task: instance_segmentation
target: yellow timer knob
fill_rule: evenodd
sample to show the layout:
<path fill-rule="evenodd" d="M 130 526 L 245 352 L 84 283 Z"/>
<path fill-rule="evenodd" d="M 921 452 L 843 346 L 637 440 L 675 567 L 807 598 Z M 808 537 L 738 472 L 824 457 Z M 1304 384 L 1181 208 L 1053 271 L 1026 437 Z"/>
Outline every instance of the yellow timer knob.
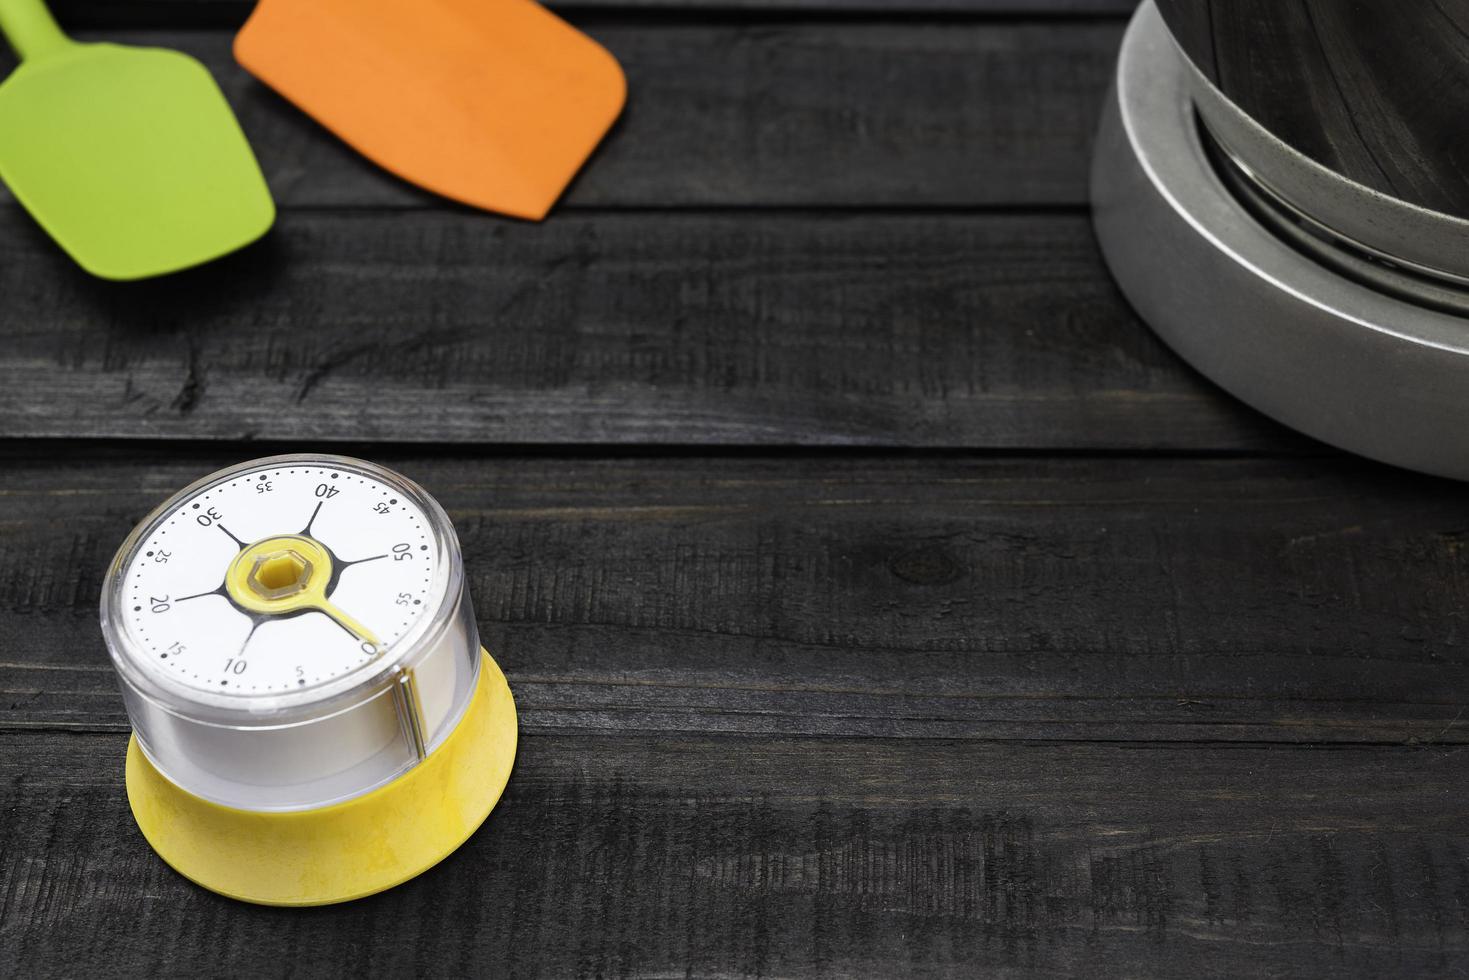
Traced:
<path fill-rule="evenodd" d="M 330 552 L 320 543 L 305 535 L 288 535 L 267 538 L 240 550 L 226 573 L 225 585 L 229 598 L 240 607 L 260 615 L 277 616 L 312 610 L 323 613 L 367 646 L 378 647 L 378 640 L 369 629 L 329 600 L 326 592 L 333 579 L 333 565 Z"/>

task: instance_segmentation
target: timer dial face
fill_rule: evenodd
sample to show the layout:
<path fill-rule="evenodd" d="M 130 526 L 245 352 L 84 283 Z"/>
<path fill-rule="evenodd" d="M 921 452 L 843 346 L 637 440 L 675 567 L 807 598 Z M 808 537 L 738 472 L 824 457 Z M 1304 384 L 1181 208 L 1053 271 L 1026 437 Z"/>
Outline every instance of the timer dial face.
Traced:
<path fill-rule="evenodd" d="M 280 695 L 333 681 L 389 654 L 438 608 L 446 576 L 432 519 L 409 493 L 376 475 L 330 462 L 288 462 L 240 471 L 173 504 L 153 521 L 125 563 L 119 597 L 122 625 L 134 640 L 132 649 L 148 671 L 213 695 Z M 319 608 L 284 602 L 280 612 L 244 590 L 276 585 L 287 591 L 297 573 L 321 599 Z M 277 560 L 280 539 L 301 538 L 309 561 Z M 247 576 L 231 576 L 232 567 L 251 568 L 265 585 L 242 584 Z"/>

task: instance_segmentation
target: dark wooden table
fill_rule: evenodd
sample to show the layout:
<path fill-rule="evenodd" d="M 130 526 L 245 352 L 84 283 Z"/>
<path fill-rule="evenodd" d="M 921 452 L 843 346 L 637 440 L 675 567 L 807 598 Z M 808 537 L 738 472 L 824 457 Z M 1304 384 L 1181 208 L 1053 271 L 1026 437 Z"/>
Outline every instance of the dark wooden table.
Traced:
<path fill-rule="evenodd" d="M 282 210 L 268 240 L 213 267 L 146 285 L 104 285 L 75 270 L 7 198 L 0 205 L 0 643 L 0 973 L 6 976 L 405 975 L 542 977 L 1112 975 L 1385 975 L 1469 973 L 1469 600 L 1469 499 L 1464 488 L 1345 457 L 1289 433 L 1212 388 L 1160 345 L 1122 301 L 1099 260 L 1085 210 L 1088 151 L 1129 0 L 599 0 L 565 11 L 623 60 L 634 94 L 619 128 L 547 223 L 532 226 L 447 206 L 374 171 L 234 67 L 227 46 L 247 6 L 233 0 L 74 0 L 57 8 L 72 27 L 193 51 L 215 70 L 254 141 Z M 128 529 L 164 496 L 213 468 L 272 451 L 352 452 L 404 470 L 445 503 L 463 538 L 481 630 L 515 687 L 522 749 L 506 798 L 481 831 L 448 861 L 400 889 L 341 907 L 290 912 L 235 904 L 186 883 L 152 854 L 133 825 L 121 787 L 127 722 L 99 636 L 96 605 L 103 568 Z"/>

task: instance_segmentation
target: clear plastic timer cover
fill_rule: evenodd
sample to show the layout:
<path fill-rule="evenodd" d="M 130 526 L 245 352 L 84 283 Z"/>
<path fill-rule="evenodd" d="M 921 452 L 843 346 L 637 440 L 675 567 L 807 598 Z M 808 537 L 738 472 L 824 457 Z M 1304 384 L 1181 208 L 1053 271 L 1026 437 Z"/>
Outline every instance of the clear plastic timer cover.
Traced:
<path fill-rule="evenodd" d="M 128 537 L 109 569 L 102 595 L 102 628 L 137 739 L 152 763 L 180 787 L 205 799 L 241 809 L 276 811 L 320 807 L 366 793 L 407 771 L 441 743 L 462 716 L 478 678 L 479 644 L 456 535 L 443 508 L 410 480 L 374 464 L 337 456 L 271 456 L 212 474 L 163 503 Z"/>

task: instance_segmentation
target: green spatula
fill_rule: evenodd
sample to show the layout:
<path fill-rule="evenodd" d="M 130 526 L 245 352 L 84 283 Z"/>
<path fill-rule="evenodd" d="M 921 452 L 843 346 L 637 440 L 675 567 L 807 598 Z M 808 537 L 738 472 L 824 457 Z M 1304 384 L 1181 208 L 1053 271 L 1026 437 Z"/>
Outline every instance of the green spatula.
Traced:
<path fill-rule="evenodd" d="M 86 270 L 102 278 L 125 280 L 155 276 L 203 263 L 246 245 L 263 234 L 274 220 L 274 205 L 255 158 L 229 106 L 208 71 L 192 57 L 170 50 L 75 42 L 65 36 L 40 0 L 0 0 L 0 27 L 23 61 L 0 85 L 0 177 L 44 229 Z"/>

